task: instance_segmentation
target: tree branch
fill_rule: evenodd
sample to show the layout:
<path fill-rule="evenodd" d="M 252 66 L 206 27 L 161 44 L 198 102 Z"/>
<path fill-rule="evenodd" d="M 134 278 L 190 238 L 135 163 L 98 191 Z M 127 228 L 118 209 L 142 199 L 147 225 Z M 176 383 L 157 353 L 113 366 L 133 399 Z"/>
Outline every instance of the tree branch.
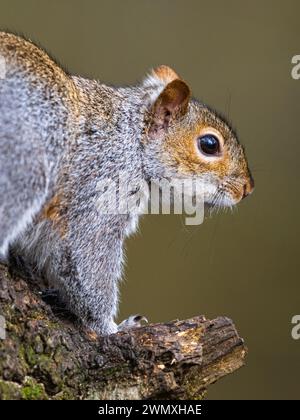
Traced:
<path fill-rule="evenodd" d="M 189 399 L 202 398 L 210 384 L 241 367 L 244 363 L 246 349 L 231 320 L 223 316 L 211 321 L 200 316 L 184 321 L 174 321 L 163 324 L 153 324 L 107 337 L 99 338 L 76 327 L 73 322 L 65 317 L 54 315 L 51 307 L 44 302 L 36 286 L 8 273 L 7 268 L 0 265 L 0 315 L 4 316 L 6 321 L 6 338 L 0 340 L 0 399 Z"/>

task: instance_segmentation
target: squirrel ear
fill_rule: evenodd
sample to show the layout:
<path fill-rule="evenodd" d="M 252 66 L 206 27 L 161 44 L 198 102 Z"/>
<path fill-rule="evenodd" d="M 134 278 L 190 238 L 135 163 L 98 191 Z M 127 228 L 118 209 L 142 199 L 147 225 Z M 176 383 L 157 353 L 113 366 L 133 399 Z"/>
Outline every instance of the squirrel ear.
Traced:
<path fill-rule="evenodd" d="M 186 113 L 191 94 L 190 89 L 184 81 L 180 79 L 175 79 L 166 86 L 160 94 L 152 106 L 152 122 L 150 130 L 151 134 L 156 133 L 162 130 L 166 130 L 169 124 L 170 118 L 178 118 Z"/>
<path fill-rule="evenodd" d="M 180 76 L 170 67 L 166 65 L 160 65 L 152 70 L 152 72 L 147 76 L 149 77 L 145 80 L 151 81 L 151 79 L 158 81 L 158 80 L 166 85 L 176 79 L 180 79 Z"/>

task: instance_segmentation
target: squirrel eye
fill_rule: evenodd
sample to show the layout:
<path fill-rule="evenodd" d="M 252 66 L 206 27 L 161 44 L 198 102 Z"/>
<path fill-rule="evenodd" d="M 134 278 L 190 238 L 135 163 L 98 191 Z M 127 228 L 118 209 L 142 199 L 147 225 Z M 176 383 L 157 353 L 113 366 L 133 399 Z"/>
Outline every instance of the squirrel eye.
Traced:
<path fill-rule="evenodd" d="M 215 155 L 219 153 L 220 151 L 220 144 L 218 138 L 214 135 L 210 134 L 206 134 L 198 138 L 198 147 L 200 151 L 206 155 Z"/>

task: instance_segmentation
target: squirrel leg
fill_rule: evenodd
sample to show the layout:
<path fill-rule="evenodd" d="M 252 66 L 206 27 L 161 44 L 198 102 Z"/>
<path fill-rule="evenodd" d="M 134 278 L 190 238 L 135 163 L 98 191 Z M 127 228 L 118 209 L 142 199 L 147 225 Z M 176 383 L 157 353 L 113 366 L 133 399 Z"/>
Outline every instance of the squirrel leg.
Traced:
<path fill-rule="evenodd" d="M 118 279 L 116 279 L 113 272 L 103 271 L 104 260 L 98 255 L 101 260 L 97 265 L 92 259 L 90 253 L 86 253 L 81 249 L 81 256 L 72 255 L 71 260 L 68 256 L 63 272 L 60 273 L 58 286 L 61 300 L 65 303 L 70 311 L 74 313 L 83 326 L 95 332 L 100 335 L 107 335 L 115 333 L 119 330 L 114 320 L 117 310 L 117 298 L 118 292 L 117 287 Z M 97 254 L 95 250 L 91 255 Z"/>
<path fill-rule="evenodd" d="M 72 209 L 69 209 L 68 217 L 68 226 L 61 255 L 61 259 L 55 270 L 58 274 L 58 288 L 64 301 L 70 310 L 74 313 L 84 326 L 94 331 L 100 335 L 107 335 L 117 332 L 118 328 L 114 320 L 117 312 L 118 300 L 118 285 L 122 270 L 122 247 L 123 243 L 118 224 L 120 220 L 111 216 L 99 216 L 96 212 L 92 212 L 87 209 L 79 215 L 73 216 Z"/>

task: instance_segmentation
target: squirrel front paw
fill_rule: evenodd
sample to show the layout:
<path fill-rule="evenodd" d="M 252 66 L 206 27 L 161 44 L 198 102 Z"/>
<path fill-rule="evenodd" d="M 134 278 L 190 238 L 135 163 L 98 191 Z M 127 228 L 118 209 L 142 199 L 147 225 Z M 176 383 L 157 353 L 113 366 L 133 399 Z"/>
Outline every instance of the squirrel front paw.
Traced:
<path fill-rule="evenodd" d="M 148 323 L 148 321 L 146 317 L 138 314 L 137 315 L 133 315 L 128 318 L 127 319 L 122 321 L 118 326 L 118 331 L 125 331 L 132 328 L 137 328 L 142 326 L 144 322 L 145 323 Z"/>

